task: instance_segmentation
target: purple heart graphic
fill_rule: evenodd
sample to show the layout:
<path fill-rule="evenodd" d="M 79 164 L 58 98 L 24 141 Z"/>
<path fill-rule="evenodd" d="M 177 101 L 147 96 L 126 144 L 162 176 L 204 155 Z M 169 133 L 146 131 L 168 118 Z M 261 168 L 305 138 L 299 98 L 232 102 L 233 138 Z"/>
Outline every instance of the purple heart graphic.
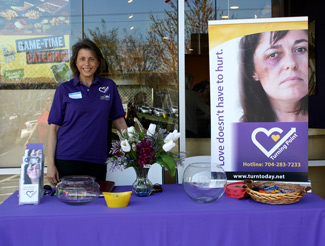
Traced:
<path fill-rule="evenodd" d="M 28 191 L 27 190 L 26 195 L 31 198 L 33 196 L 35 196 L 33 195 L 37 192 L 35 191 Z"/>

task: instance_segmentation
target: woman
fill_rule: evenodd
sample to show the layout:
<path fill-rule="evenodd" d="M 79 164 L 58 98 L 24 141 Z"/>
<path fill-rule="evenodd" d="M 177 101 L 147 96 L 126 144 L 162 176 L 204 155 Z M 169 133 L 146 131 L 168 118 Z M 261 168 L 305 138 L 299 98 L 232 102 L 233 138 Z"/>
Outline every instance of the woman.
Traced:
<path fill-rule="evenodd" d="M 47 176 L 50 182 L 55 185 L 59 182 L 59 178 L 69 175 L 88 175 L 93 176 L 98 180 L 106 180 L 106 167 L 105 162 L 108 155 L 107 150 L 107 142 L 109 118 L 113 119 L 113 123 L 117 130 L 127 129 L 124 117 L 125 113 L 123 109 L 120 97 L 118 93 L 116 85 L 112 80 L 99 77 L 104 65 L 104 60 L 101 51 L 90 39 L 85 39 L 76 43 L 72 48 L 72 56 L 70 60 L 70 67 L 75 77 L 71 80 L 63 83 L 56 90 L 48 120 L 50 126 L 49 132 L 47 172 Z"/>
<path fill-rule="evenodd" d="M 29 161 L 27 166 L 26 168 L 25 184 L 39 184 L 39 180 L 41 172 L 40 171 L 40 158 L 38 157 L 29 157 Z"/>
<path fill-rule="evenodd" d="M 240 42 L 241 73 L 241 103 L 244 111 L 241 120 L 245 122 L 304 122 L 308 121 L 308 40 L 308 34 L 306 30 L 291 30 L 287 31 L 280 31 L 260 33 L 246 36 L 242 38 Z"/>

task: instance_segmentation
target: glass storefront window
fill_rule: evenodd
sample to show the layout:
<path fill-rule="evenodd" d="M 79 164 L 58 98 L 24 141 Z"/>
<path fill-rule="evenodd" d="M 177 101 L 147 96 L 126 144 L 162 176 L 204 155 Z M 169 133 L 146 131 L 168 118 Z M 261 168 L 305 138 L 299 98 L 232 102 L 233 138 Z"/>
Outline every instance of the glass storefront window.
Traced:
<path fill-rule="evenodd" d="M 71 46 L 82 37 L 87 37 L 93 40 L 101 49 L 107 62 L 104 76 L 113 79 L 118 86 L 129 126 L 133 124 L 133 118 L 135 114 L 146 128 L 151 121 L 171 131 L 178 128 L 178 70 L 177 47 L 177 2 L 141 0 L 110 1 L 90 0 L 71 1 L 67 0 L 19 0 L 15 1 L 0 1 L 0 31 L 1 35 L 0 68 L 0 117 L 1 121 L 0 136 L 0 167 L 20 167 L 22 157 L 27 143 L 43 142 L 47 149 L 47 117 L 49 109 L 55 90 L 59 84 L 70 79 L 71 75 L 69 64 Z"/>
<path fill-rule="evenodd" d="M 84 36 L 94 40 L 101 49 L 107 62 L 105 77 L 113 79 L 117 85 L 126 114 L 126 118 L 128 126 L 134 125 L 134 117 L 138 118 L 146 129 L 152 122 L 171 131 L 178 128 L 178 85 L 177 40 L 177 8 L 174 4 L 166 3 L 168 1 L 152 1 L 148 0 L 136 1 L 122 1 L 118 2 L 112 1 L 84 0 Z"/>
<path fill-rule="evenodd" d="M 240 0 L 214 0 L 214 4 L 216 12 L 216 20 L 225 19 L 237 19 L 258 18 L 265 18 L 272 17 L 272 0 L 248 0 L 244 1 Z"/>
<path fill-rule="evenodd" d="M 26 1 L 18 0 L 16 1 L 0 1 L 0 32 L 1 36 L 0 45 L 0 118 L 1 122 L 0 129 L 0 167 L 20 167 L 26 144 L 38 142 L 44 143 L 46 151 L 48 125 L 47 119 L 55 88 L 64 81 L 69 80 L 71 75 L 69 67 L 70 47 L 70 14 L 71 8 L 69 0 L 52 0 L 44 1 L 30 0 Z"/>
<path fill-rule="evenodd" d="M 50 102 L 58 85 L 72 76 L 69 67 L 70 50 L 72 45 L 84 36 L 92 39 L 100 46 L 108 64 L 104 76 L 111 78 L 116 82 L 125 108 L 128 124 L 132 125 L 132 114 L 136 114 L 145 127 L 151 122 L 161 125 L 169 130 L 184 127 L 179 125 L 178 44 L 178 0 L 125 0 L 121 1 L 83 0 L 76 1 L 66 0 L 18 0 L 12 1 L 0 0 L 0 142 L 0 167 L 20 167 L 21 159 L 26 143 L 43 142 L 46 146 L 47 140 L 46 119 Z M 256 18 L 279 16 L 283 13 L 283 0 L 278 0 L 184 0 L 185 10 L 185 71 L 193 76 L 193 85 L 200 89 L 199 82 L 209 80 L 207 21 L 215 19 Z M 205 153 L 202 149 L 211 151 L 205 144 L 198 146 L 197 138 L 188 138 L 187 152 L 192 155 Z M 199 137 L 208 145 L 210 128 L 208 119 L 201 116 Z M 206 85 L 200 93 L 207 99 L 210 89 Z M 275 5 L 280 7 L 280 13 L 274 14 Z"/>

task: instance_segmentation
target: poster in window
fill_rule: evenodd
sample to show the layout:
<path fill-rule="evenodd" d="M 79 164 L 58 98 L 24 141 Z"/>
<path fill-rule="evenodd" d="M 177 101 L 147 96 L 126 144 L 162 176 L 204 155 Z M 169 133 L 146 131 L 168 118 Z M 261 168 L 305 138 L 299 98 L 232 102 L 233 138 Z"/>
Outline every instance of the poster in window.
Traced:
<path fill-rule="evenodd" d="M 68 63 L 69 61 L 69 44 L 70 22 L 69 14 L 70 10 L 70 2 L 67 0 L 47 0 L 43 1 L 7 1 L 0 5 L 0 33 L 1 37 L 0 44 L 0 61 L 1 65 L 0 72 L 0 78 L 1 88 L 8 89 L 14 89 L 19 85 L 26 84 L 33 88 L 41 83 L 60 83 L 70 79 L 71 75 Z"/>

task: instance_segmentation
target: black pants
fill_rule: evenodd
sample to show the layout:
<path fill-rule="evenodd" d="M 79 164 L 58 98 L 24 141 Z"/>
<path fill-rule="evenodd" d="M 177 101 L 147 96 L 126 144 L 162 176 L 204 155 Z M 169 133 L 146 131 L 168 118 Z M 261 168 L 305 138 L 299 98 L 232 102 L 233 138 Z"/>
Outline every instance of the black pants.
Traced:
<path fill-rule="evenodd" d="M 56 167 L 59 173 L 60 178 L 65 176 L 74 175 L 85 175 L 92 176 L 96 178 L 96 181 L 101 181 L 106 180 L 106 178 L 107 166 L 104 164 L 100 164 L 87 162 L 79 161 L 64 160 L 56 159 L 55 161 Z"/>

